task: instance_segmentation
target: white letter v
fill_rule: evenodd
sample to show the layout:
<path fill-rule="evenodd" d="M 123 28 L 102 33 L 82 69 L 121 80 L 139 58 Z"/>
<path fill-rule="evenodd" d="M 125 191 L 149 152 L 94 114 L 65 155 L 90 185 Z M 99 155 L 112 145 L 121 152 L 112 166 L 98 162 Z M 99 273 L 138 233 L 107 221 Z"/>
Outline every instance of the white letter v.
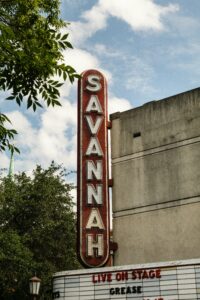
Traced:
<path fill-rule="evenodd" d="M 92 135 L 98 134 L 97 133 L 98 131 L 102 122 L 103 117 L 101 116 L 97 116 L 95 122 L 93 121 L 92 117 L 87 115 L 86 118 L 88 126 Z"/>

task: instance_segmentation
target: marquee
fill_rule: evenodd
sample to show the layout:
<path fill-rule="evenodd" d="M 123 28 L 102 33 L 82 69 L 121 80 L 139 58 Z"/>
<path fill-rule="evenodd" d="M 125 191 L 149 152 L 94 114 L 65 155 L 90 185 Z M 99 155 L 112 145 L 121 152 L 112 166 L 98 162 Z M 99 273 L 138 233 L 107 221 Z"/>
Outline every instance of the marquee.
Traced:
<path fill-rule="evenodd" d="M 127 299 L 144 300 L 195 300 L 200 299 L 200 260 L 193 260 L 173 262 L 157 263 L 158 264 L 135 265 L 88 270 L 69 271 L 58 273 L 54 276 L 53 285 L 54 297 L 60 298 L 62 300 L 66 299 L 75 300 L 98 300 L 102 299 L 107 300 L 114 299 L 123 300 Z"/>

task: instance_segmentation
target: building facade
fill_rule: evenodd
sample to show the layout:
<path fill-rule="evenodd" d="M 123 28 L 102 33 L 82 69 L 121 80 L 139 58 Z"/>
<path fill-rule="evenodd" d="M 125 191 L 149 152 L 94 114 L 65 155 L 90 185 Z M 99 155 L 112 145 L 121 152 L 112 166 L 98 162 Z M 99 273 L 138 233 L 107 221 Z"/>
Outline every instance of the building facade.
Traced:
<path fill-rule="evenodd" d="M 112 192 L 113 202 L 113 240 L 118 243 L 118 249 L 115 253 L 114 260 L 114 265 L 134 264 L 199 258 L 200 241 L 199 237 L 200 227 L 200 88 L 199 88 L 158 101 L 149 102 L 140 107 L 125 112 L 112 114 L 111 145 L 113 188 Z"/>

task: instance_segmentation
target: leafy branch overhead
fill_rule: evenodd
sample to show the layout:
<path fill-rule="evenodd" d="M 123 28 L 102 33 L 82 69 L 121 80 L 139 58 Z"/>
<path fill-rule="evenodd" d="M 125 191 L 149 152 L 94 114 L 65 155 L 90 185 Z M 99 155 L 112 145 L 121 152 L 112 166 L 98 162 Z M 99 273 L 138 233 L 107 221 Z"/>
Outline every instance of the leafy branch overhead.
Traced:
<path fill-rule="evenodd" d="M 59 31 L 62 27 L 67 26 L 59 17 L 59 0 L 36 0 L 32 1 L 26 0 L 12 0 L 14 1 L 1 2 L 0 13 L 0 47 L 1 51 L 0 56 L 0 89 L 7 90 L 12 90 L 12 94 L 6 99 L 15 100 L 20 105 L 24 98 L 27 99 L 27 108 L 33 107 L 34 112 L 38 106 L 42 106 L 40 99 L 44 100 L 48 105 L 60 105 L 59 98 L 59 87 L 63 84 L 50 78 L 55 75 L 59 75 L 64 80 L 70 79 L 71 84 L 78 75 L 72 67 L 63 63 L 63 56 L 62 51 L 73 47 L 68 40 L 68 34 L 62 35 Z"/>
<path fill-rule="evenodd" d="M 47 106 L 52 106 L 61 105 L 59 99 L 60 95 L 59 90 L 65 80 L 69 80 L 72 84 L 75 79 L 79 77 L 74 68 L 64 63 L 63 50 L 73 47 L 68 39 L 68 34 L 61 34 L 61 29 L 69 25 L 59 18 L 60 10 L 59 12 L 60 0 L 5 0 L 0 0 L 0 90 L 10 91 L 10 95 L 6 100 L 15 100 L 20 105 L 25 100 L 27 104 L 27 108 L 33 107 L 34 112 L 38 107 L 42 107 L 45 102 Z M 61 76 L 61 81 L 51 79 L 56 75 Z M 9 136 L 7 131 L 7 138 Z"/>
<path fill-rule="evenodd" d="M 0 151 L 5 151 L 7 147 L 11 152 L 12 153 L 15 151 L 19 153 L 19 149 L 10 143 L 10 140 L 13 140 L 15 135 L 17 134 L 17 131 L 14 129 L 9 129 L 5 127 L 5 124 L 6 122 L 11 123 L 8 117 L 4 114 L 0 114 Z"/>

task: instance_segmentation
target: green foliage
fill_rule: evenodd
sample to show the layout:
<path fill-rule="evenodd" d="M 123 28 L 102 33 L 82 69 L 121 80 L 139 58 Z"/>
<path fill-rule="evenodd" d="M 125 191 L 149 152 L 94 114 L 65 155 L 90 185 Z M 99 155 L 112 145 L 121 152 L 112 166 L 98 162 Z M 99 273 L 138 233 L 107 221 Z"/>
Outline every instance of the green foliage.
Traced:
<path fill-rule="evenodd" d="M 73 203 L 70 194 L 73 185 L 67 184 L 63 178 L 64 172 L 61 167 L 52 163 L 48 169 L 43 169 L 39 166 L 34 170 L 32 178 L 23 173 L 15 176 L 13 181 L 9 177 L 1 179 L 0 188 L 0 242 L 1 246 L 0 253 L 0 291 L 1 299 L 29 299 L 28 294 L 28 284 L 29 278 L 35 274 L 42 279 L 41 299 L 51 299 L 51 277 L 54 272 L 63 270 L 79 268 L 76 256 L 75 245 L 76 236 L 75 227 L 75 215 L 73 211 Z"/>
<path fill-rule="evenodd" d="M 25 246 L 23 242 L 23 238 L 18 235 L 14 230 L 9 230 L 8 228 L 5 232 L 3 229 L 0 229 L 0 246 L 1 244 L 0 253 L 0 281 L 1 279 L 0 287 L 1 299 L 13 299 L 13 295 L 15 295 L 15 299 L 21 299 L 25 298 L 28 293 L 28 286 L 22 287 L 21 283 L 26 281 L 31 276 L 30 271 L 33 267 L 34 262 L 32 256 L 32 252 Z M 21 290 L 18 288 L 21 287 Z"/>
<path fill-rule="evenodd" d="M 20 105 L 25 100 L 27 104 L 27 108 L 32 107 L 34 111 L 45 103 L 49 106 L 61 105 L 59 99 L 60 95 L 59 88 L 64 83 L 52 79 L 54 75 L 62 76 L 63 81 L 68 80 L 72 83 L 79 76 L 76 72 L 73 67 L 64 64 L 62 51 L 73 47 L 68 40 L 68 34 L 61 34 L 60 31 L 66 25 L 59 17 L 59 12 L 60 0 L 0 0 L 0 90 L 10 90 L 11 94 L 6 100 L 15 100 Z"/>
<path fill-rule="evenodd" d="M 13 140 L 15 135 L 17 134 L 16 130 L 12 129 L 7 129 L 5 126 L 5 124 L 6 122 L 11 123 L 8 117 L 4 114 L 1 114 L 0 112 L 0 151 L 5 151 L 7 147 L 11 152 L 12 153 L 15 151 L 19 153 L 19 152 L 18 148 L 11 144 L 10 141 L 11 140 Z"/>

